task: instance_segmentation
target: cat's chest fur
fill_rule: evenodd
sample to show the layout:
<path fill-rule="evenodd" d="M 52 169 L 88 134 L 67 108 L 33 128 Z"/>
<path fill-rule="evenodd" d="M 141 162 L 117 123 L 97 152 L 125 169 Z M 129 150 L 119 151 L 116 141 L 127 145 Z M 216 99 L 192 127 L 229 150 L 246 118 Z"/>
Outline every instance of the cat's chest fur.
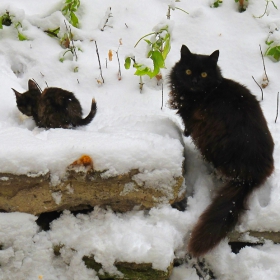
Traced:
<path fill-rule="evenodd" d="M 224 78 L 219 85 L 213 89 L 203 92 L 199 92 L 186 94 L 186 93 L 178 98 L 178 114 L 181 115 L 185 123 L 186 134 L 191 135 L 194 140 L 202 136 L 209 139 L 212 139 L 214 134 L 222 135 L 232 133 L 231 129 L 235 128 L 237 133 L 239 127 L 244 125 L 244 119 L 249 118 L 248 112 L 258 110 L 258 103 L 256 99 L 245 90 L 242 86 L 235 82 Z"/>

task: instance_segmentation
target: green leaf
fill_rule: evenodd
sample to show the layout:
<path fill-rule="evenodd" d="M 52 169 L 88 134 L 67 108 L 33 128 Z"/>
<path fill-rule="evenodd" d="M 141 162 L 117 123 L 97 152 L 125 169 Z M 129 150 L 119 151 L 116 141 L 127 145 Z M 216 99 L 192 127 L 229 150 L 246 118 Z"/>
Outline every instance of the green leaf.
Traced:
<path fill-rule="evenodd" d="M 133 74 L 139 76 L 148 75 L 150 78 L 150 76 L 152 72 L 150 68 L 148 67 L 142 67 L 138 69 L 137 69 L 135 73 Z"/>
<path fill-rule="evenodd" d="M 166 39 L 164 47 L 162 53 L 163 59 L 165 60 L 167 56 L 170 51 L 171 47 L 170 40 L 170 35 L 168 32 L 168 37 Z"/>
<path fill-rule="evenodd" d="M 269 56 L 271 56 L 277 61 L 279 61 L 280 59 L 280 46 L 277 46 L 273 47 L 269 47 L 266 52 L 265 54 Z"/>
<path fill-rule="evenodd" d="M 151 41 L 147 39 L 144 39 L 144 41 L 148 43 L 150 45 L 152 45 Z"/>
<path fill-rule="evenodd" d="M 165 66 L 164 59 L 162 53 L 158 51 L 154 51 L 151 56 L 152 61 L 153 59 L 154 65 L 155 65 L 159 67 L 160 68 L 164 68 Z"/>
<path fill-rule="evenodd" d="M 0 29 L 3 29 L 3 27 L 2 23 L 3 17 L 0 17 Z"/>
<path fill-rule="evenodd" d="M 21 42 L 22 41 L 29 39 L 24 35 L 22 33 L 18 32 L 18 38 Z"/>
<path fill-rule="evenodd" d="M 275 41 L 269 41 L 271 42 L 265 41 L 266 45 L 270 45 Z"/>
<path fill-rule="evenodd" d="M 78 23 L 79 23 L 77 16 L 72 12 L 70 13 L 71 21 L 71 22 L 74 27 L 78 27 Z"/>
<path fill-rule="evenodd" d="M 125 65 L 124 63 L 125 69 L 130 69 L 131 63 L 131 58 L 129 57 L 128 56 L 125 60 Z"/>
<path fill-rule="evenodd" d="M 58 34 L 60 30 L 60 27 L 59 27 L 55 29 L 49 29 L 46 31 L 45 32 L 51 37 L 58 37 Z"/>

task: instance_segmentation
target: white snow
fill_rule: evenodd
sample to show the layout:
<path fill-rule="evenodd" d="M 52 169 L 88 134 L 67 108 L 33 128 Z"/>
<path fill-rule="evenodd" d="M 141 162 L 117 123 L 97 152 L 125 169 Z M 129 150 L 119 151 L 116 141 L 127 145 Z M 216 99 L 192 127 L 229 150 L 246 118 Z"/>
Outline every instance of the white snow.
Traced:
<path fill-rule="evenodd" d="M 37 216 L 21 213 L 0 213 L 0 220 L 0 276 L 1 280 L 15 279 L 24 280 L 46 279 L 51 280 L 98 279 L 94 271 L 86 268 L 82 260 L 83 255 L 93 255 L 106 271 L 115 272 L 114 261 L 151 262 L 154 268 L 165 270 L 174 257 L 184 257 L 188 235 L 200 214 L 210 202 L 218 182 L 209 173 L 209 166 L 203 162 L 190 139 L 181 136 L 182 123 L 175 113 L 167 108 L 168 92 L 167 76 L 171 68 L 179 58 L 181 45 L 186 44 L 193 53 L 211 54 L 216 49 L 220 50 L 219 64 L 225 77 L 233 79 L 245 85 L 257 96 L 265 115 L 275 143 L 275 171 L 262 188 L 251 196 L 249 207 L 236 229 L 244 232 L 248 230 L 280 231 L 280 166 L 279 127 L 280 119 L 275 123 L 277 93 L 280 89 L 279 78 L 279 64 L 267 57 L 264 58 L 270 84 L 264 90 L 264 100 L 261 101 L 261 93 L 252 76 L 261 84 L 264 72 L 259 47 L 265 52 L 267 38 L 279 40 L 279 11 L 269 2 L 267 15 L 259 19 L 252 16 L 261 16 L 265 10 L 266 0 L 250 0 L 247 11 L 239 14 L 235 0 L 224 1 L 219 8 L 209 8 L 213 1 L 203 0 L 176 2 L 176 6 L 186 11 L 189 15 L 177 9 L 171 11 L 172 38 L 170 51 L 162 71 L 164 82 L 164 107 L 161 111 L 161 86 L 154 80 L 144 77 L 144 90 L 139 92 L 139 77 L 133 75 L 135 69 L 124 70 L 124 59 L 131 54 L 135 55 L 137 61 L 145 61 L 146 43 L 142 40 L 134 50 L 135 43 L 143 36 L 166 23 L 167 5 L 175 6 L 175 2 L 168 0 L 115 1 L 109 0 L 81 0 L 81 6 L 77 12 L 81 28 L 71 28 L 80 49 L 77 62 L 67 58 L 62 64 L 59 59 L 64 50 L 57 39 L 49 37 L 43 30 L 60 27 L 62 33 L 65 28 L 64 18 L 59 10 L 64 5 L 62 0 L 39 1 L 33 0 L 3 0 L 0 4 L 0 16 L 7 10 L 23 25 L 19 30 L 30 40 L 19 41 L 14 26 L 0 28 L 0 83 L 1 87 L 0 118 L 0 172 L 36 175 L 51 172 L 53 185 L 58 183 L 67 166 L 84 154 L 91 156 L 96 170 L 106 170 L 105 177 L 126 173 L 131 169 L 139 169 L 141 173 L 134 178 L 137 183 L 150 187 L 163 187 L 168 194 L 174 178 L 182 173 L 183 151 L 185 145 L 186 168 L 185 181 L 190 196 L 186 211 L 182 212 L 165 205 L 146 211 L 133 211 L 123 214 L 97 208 L 91 214 L 74 216 L 67 211 L 51 224 L 51 230 L 47 232 L 41 231 L 35 223 Z M 27 80 L 34 78 L 43 89 L 47 86 L 60 87 L 73 92 L 80 101 L 85 115 L 89 112 L 92 98 L 96 98 L 98 109 L 95 119 L 87 126 L 72 130 L 54 129 L 46 130 L 35 127 L 34 121 L 19 113 L 11 87 L 21 92 L 27 91 Z M 278 263 L 280 255 L 279 246 L 267 241 L 264 246 L 246 247 L 237 254 L 232 253 L 226 239 L 215 249 L 205 257 L 218 279 L 280 279 L 280 269 Z M 199 279 L 194 269 L 184 265 L 174 269 L 172 280 Z M 97 42 L 105 84 L 100 84 L 101 80 L 94 40 Z M 64 244 L 59 258 L 53 255 L 53 245 Z M 110 7 L 112 16 L 104 30 L 100 31 L 100 24 L 105 22 Z M 119 48 L 121 80 L 118 79 L 118 62 L 115 53 Z M 59 193 L 54 193 L 53 197 L 58 204 L 61 198 Z M 108 60 L 108 50 L 113 50 L 113 61 Z M 130 192 L 134 186 L 126 185 L 125 192 Z M 280 9 L 280 0 L 273 1 Z M 0 180 L 7 180 L 6 174 Z"/>

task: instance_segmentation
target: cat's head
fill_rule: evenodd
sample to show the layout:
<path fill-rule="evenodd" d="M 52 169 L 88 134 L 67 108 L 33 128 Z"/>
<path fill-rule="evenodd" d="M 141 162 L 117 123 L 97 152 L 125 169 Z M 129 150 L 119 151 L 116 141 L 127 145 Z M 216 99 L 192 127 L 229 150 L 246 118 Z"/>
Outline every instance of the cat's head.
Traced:
<path fill-rule="evenodd" d="M 210 55 L 193 54 L 185 45 L 182 45 L 181 50 L 181 57 L 180 61 L 176 64 L 175 71 L 176 79 L 182 84 L 185 89 L 192 92 L 205 92 L 214 88 L 220 83 L 222 79 L 221 72 L 217 64 L 219 55 L 219 51 L 217 50 Z"/>
<path fill-rule="evenodd" d="M 20 111 L 24 114 L 28 116 L 33 116 L 33 114 L 32 113 L 37 105 L 38 98 L 41 96 L 41 92 L 40 90 L 34 81 L 30 80 L 28 82 L 28 91 L 25 92 L 21 94 L 19 92 L 12 88 L 13 92 L 14 91 L 16 98 L 17 106 Z"/>

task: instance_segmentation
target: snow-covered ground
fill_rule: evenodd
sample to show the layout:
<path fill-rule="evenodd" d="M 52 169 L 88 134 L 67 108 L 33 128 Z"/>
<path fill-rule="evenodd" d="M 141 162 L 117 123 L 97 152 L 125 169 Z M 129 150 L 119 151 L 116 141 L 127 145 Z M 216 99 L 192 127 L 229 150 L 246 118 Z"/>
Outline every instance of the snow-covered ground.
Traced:
<path fill-rule="evenodd" d="M 266 0 L 249 0 L 248 10 L 240 14 L 234 0 L 227 0 L 218 8 L 210 8 L 210 0 L 187 0 L 172 4 L 188 12 L 171 9 L 171 20 L 166 20 L 166 14 L 170 0 L 113 1 L 109 0 L 81 0 L 81 5 L 77 13 L 80 23 L 79 29 L 72 27 L 76 47 L 80 48 L 77 61 L 67 56 L 63 63 L 59 61 L 65 50 L 61 48 L 58 39 L 49 37 L 43 30 L 61 28 L 61 33 L 65 32 L 64 18 L 60 11 L 63 5 L 63 0 L 38 1 L 34 0 L 2 0 L 0 4 L 0 16 L 8 11 L 16 22 L 20 21 L 23 27 L 18 29 L 29 40 L 19 41 L 14 26 L 0 28 L 0 83 L 1 87 L 0 118 L 0 172 L 11 172 L 16 174 L 52 172 L 54 182 L 61 176 L 66 166 L 85 153 L 93 157 L 95 169 L 107 171 L 107 177 L 123 173 L 136 167 L 144 174 L 138 179 L 151 185 L 158 182 L 158 178 L 164 182 L 169 182 L 173 176 L 180 175 L 181 170 L 183 142 L 185 147 L 186 167 L 186 187 L 195 194 L 188 198 L 187 211 L 181 212 L 166 205 L 146 211 L 133 211 L 122 215 L 96 208 L 91 214 L 74 216 L 67 211 L 57 220 L 52 223 L 50 232 L 40 231 L 35 222 L 36 216 L 20 213 L 0 213 L 0 244 L 4 245 L 0 253 L 0 280 L 17 279 L 57 279 L 61 280 L 82 279 L 98 279 L 94 271 L 87 269 L 82 260 L 82 256 L 93 254 L 108 272 L 116 272 L 114 261 L 140 262 L 151 262 L 154 268 L 164 270 L 175 257 L 182 257 L 185 251 L 188 234 L 200 214 L 210 201 L 216 182 L 209 174 L 209 166 L 202 161 L 190 139 L 181 137 L 181 120 L 165 105 L 161 111 L 162 95 L 161 87 L 155 79 L 144 78 L 144 90 L 139 92 L 139 78 L 133 74 L 135 69 L 125 70 L 123 65 L 126 55 L 134 54 L 138 62 L 146 62 L 146 44 L 143 40 L 134 48 L 135 43 L 144 35 L 160 24 L 169 24 L 172 28 L 171 50 L 166 60 L 166 69 L 162 70 L 164 82 L 163 91 L 164 105 L 168 99 L 167 75 L 174 64 L 179 58 L 181 45 L 186 44 L 192 52 L 211 54 L 216 48 L 220 50 L 219 64 L 225 77 L 233 79 L 245 85 L 261 100 L 261 92 L 251 76 L 261 83 L 264 72 L 259 46 L 266 50 L 265 42 L 272 31 L 271 39 L 280 41 L 280 13 L 270 1 L 267 14 L 260 18 L 253 18 L 264 13 Z M 97 100 L 98 113 L 90 125 L 72 130 L 55 129 L 47 130 L 36 128 L 32 119 L 23 117 L 17 109 L 12 87 L 23 93 L 27 88 L 27 80 L 34 78 L 43 89 L 47 86 L 60 87 L 73 92 L 80 101 L 85 115 L 90 111 L 90 102 L 93 97 Z M 237 227 L 239 230 L 280 231 L 280 172 L 279 121 L 275 123 L 279 84 L 280 65 L 265 56 L 265 63 L 270 83 L 264 90 L 264 99 L 261 104 L 275 143 L 275 171 L 263 188 L 253 194 L 250 200 L 250 207 Z M 243 248 L 239 254 L 233 254 L 225 239 L 215 250 L 205 256 L 217 279 L 280 279 L 280 269 L 278 262 L 280 247 L 267 241 L 264 246 Z M 183 265 L 173 270 L 172 280 L 199 279 L 194 269 Z M 105 83 L 100 85 L 101 80 L 95 46 L 96 39 Z M 52 247 L 61 243 L 65 245 L 60 257 L 54 257 Z M 109 6 L 112 14 L 104 31 L 99 30 L 106 20 Z M 121 67 L 121 79 L 118 78 L 117 50 Z M 113 54 L 113 60 L 109 62 L 108 53 L 111 49 Z M 280 8 L 280 0 L 275 0 L 274 4 Z"/>

